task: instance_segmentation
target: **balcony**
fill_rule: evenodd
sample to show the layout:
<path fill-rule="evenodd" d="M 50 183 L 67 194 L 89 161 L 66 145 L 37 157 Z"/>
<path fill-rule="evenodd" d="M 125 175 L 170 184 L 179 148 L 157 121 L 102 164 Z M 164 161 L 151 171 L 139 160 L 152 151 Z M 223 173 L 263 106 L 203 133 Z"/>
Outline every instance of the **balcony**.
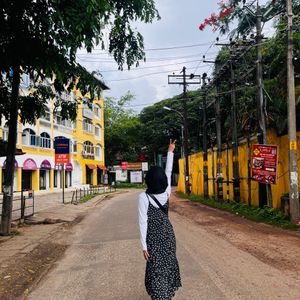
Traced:
<path fill-rule="evenodd" d="M 94 160 L 95 158 L 95 154 L 90 152 L 84 151 L 82 151 L 82 157 L 86 159 L 90 159 Z"/>
<path fill-rule="evenodd" d="M 41 147 L 39 148 L 51 149 L 51 139 L 46 137 L 36 136 L 38 135 L 31 135 L 33 134 L 27 135 L 26 134 L 22 136 L 22 143 L 24 146 Z"/>

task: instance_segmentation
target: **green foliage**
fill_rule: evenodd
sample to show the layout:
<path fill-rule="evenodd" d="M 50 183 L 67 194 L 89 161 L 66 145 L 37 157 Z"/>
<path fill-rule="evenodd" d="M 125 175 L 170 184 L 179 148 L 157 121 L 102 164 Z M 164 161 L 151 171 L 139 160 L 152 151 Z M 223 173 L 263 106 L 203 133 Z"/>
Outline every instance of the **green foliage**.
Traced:
<path fill-rule="evenodd" d="M 139 117 L 131 110 L 126 108 L 135 97 L 128 92 L 127 94 L 123 96 L 118 100 L 114 98 L 107 97 L 104 102 L 105 126 L 105 140 L 106 162 L 109 165 L 117 164 L 123 161 L 129 161 L 134 162 L 138 160 L 138 155 L 141 154 L 142 149 L 141 138 L 141 127 Z"/>
<path fill-rule="evenodd" d="M 38 1 L 30 0 L 15 1 L 6 0 L 1 2 L 0 9 L 0 120 L 2 115 L 9 119 L 10 94 L 13 76 L 6 76 L 12 71 L 29 74 L 34 92 L 29 95 L 19 99 L 23 121 L 34 123 L 37 117 L 43 113 L 43 108 L 50 95 L 42 92 L 36 86 L 44 83 L 47 78 L 51 79 L 55 73 L 55 80 L 50 84 L 53 92 L 60 94 L 66 90 L 70 91 L 76 84 L 84 96 L 88 91 L 93 101 L 94 95 L 106 86 L 92 74 L 88 73 L 85 69 L 76 63 L 76 51 L 84 46 L 89 53 L 98 45 L 103 44 L 103 31 L 108 24 L 111 29 L 108 47 L 110 52 L 114 57 L 120 68 L 125 64 L 130 67 L 139 60 L 144 58 L 143 39 L 141 35 L 133 30 L 131 26 L 133 21 L 151 22 L 159 16 L 152 0 L 123 1 L 99 0 L 79 0 L 75 1 L 63 0 L 42 0 Z M 71 104 L 62 106 L 62 118 L 74 118 L 77 107 L 77 100 Z"/>
<path fill-rule="evenodd" d="M 287 220 L 285 218 L 284 214 L 280 210 L 266 206 L 264 208 L 254 207 L 255 206 L 250 207 L 244 203 L 237 203 L 232 201 L 228 202 L 220 202 L 212 198 L 205 198 L 191 194 L 190 197 L 182 193 L 176 193 L 183 198 L 187 198 L 192 201 L 197 202 L 213 207 L 224 210 L 256 222 L 264 223 L 277 226 L 286 229 L 290 229 L 300 231 L 300 227 L 295 225 Z"/>
<path fill-rule="evenodd" d="M 146 189 L 147 186 L 145 184 L 141 184 L 125 183 L 120 183 L 122 182 L 118 183 L 115 186 L 115 188 L 120 189 L 134 188 L 139 189 Z"/>

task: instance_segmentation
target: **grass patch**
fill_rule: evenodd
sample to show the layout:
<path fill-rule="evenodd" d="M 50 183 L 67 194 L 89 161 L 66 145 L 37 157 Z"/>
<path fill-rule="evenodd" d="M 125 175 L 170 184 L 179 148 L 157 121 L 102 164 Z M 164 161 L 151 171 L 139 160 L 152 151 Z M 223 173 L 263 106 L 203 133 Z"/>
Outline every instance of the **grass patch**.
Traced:
<path fill-rule="evenodd" d="M 189 196 L 181 192 L 177 192 L 177 195 L 182 198 L 188 199 L 194 202 L 199 202 L 205 205 L 224 210 L 232 213 L 238 215 L 242 216 L 250 220 L 257 222 L 264 223 L 280 227 L 285 229 L 289 229 L 293 230 L 300 231 L 300 227 L 292 223 L 288 220 L 286 220 L 284 215 L 279 209 L 273 208 L 266 206 L 264 208 L 254 207 L 255 206 L 250 207 L 244 203 L 237 203 L 232 201 L 228 202 L 219 202 L 212 198 L 205 198 L 191 194 Z"/>
<path fill-rule="evenodd" d="M 117 188 L 121 188 L 119 189 L 126 188 L 130 188 L 145 189 L 147 187 L 146 184 L 142 184 L 126 183 L 118 183 L 114 186 Z"/>
<path fill-rule="evenodd" d="M 92 195 L 87 195 L 80 199 L 80 203 L 84 203 L 90 200 L 100 194 L 90 194 Z"/>

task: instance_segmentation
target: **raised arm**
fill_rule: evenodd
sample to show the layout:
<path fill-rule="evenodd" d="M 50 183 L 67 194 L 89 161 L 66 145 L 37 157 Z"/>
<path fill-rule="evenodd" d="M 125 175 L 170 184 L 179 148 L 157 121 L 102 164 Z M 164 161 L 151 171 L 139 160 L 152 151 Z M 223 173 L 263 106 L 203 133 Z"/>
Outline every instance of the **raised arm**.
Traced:
<path fill-rule="evenodd" d="M 165 172 L 168 180 L 168 186 L 166 190 L 169 196 L 171 193 L 171 177 L 173 165 L 174 152 L 176 140 L 173 141 L 173 143 L 171 139 L 170 142 L 168 149 L 167 158 L 167 159 Z"/>

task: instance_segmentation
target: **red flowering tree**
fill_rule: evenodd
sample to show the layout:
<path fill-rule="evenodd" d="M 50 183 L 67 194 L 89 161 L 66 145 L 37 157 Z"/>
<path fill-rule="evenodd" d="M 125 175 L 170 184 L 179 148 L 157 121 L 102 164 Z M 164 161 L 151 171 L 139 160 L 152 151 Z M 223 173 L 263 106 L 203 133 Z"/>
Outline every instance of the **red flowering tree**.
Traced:
<path fill-rule="evenodd" d="M 199 26 L 199 30 L 203 31 L 206 27 L 207 26 L 211 26 L 213 27 L 213 31 L 222 30 L 220 31 L 225 31 L 225 28 L 227 28 L 229 22 L 235 14 L 234 15 L 235 9 L 235 5 L 239 3 L 241 0 L 230 1 L 230 3 L 226 3 L 222 0 L 222 1 L 218 3 L 219 7 L 219 12 L 218 14 L 214 13 L 211 13 L 210 17 L 204 19 L 204 20 Z"/>

